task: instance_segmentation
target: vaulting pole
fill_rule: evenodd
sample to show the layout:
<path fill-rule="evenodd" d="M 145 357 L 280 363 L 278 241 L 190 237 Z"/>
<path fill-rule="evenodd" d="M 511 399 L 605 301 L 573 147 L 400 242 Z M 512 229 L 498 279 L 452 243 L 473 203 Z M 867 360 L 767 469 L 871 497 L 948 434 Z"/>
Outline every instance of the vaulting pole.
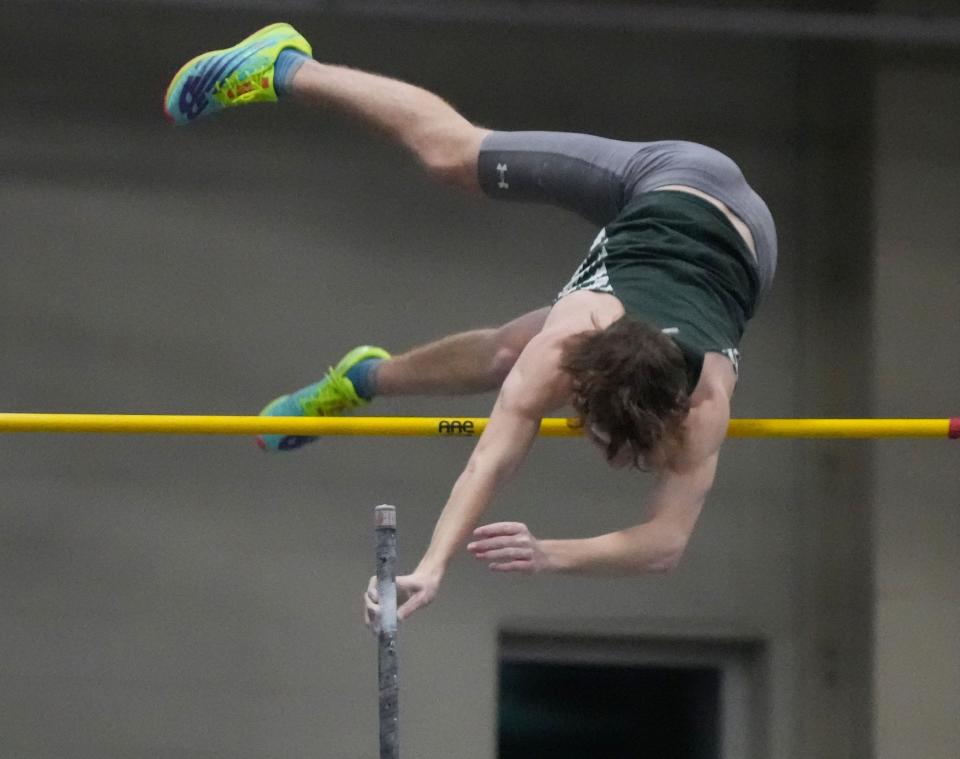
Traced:
<path fill-rule="evenodd" d="M 396 522 L 396 511 L 394 506 L 382 505 L 375 508 L 376 542 L 376 566 L 378 601 L 380 610 L 378 634 L 379 731 L 381 759 L 399 759 L 399 743 L 397 621 L 396 561 L 397 557 Z"/>

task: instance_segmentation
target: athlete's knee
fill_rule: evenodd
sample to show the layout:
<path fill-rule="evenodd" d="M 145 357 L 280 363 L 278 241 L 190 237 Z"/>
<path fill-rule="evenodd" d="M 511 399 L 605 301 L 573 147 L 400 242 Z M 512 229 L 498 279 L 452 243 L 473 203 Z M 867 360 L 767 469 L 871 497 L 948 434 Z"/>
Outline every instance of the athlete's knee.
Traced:
<path fill-rule="evenodd" d="M 487 132 L 464 121 L 463 123 L 442 125 L 423 134 L 415 146 L 415 151 L 421 164 L 429 176 L 442 183 L 466 189 L 474 190 L 478 188 L 477 165 L 480 144 Z"/>
<path fill-rule="evenodd" d="M 521 350 L 514 345 L 510 344 L 500 344 L 494 351 L 489 369 L 491 382 L 497 386 L 501 385 L 508 375 L 519 357 Z"/>
<path fill-rule="evenodd" d="M 490 370 L 491 376 L 494 382 L 499 385 L 504 380 L 511 370 L 529 341 L 541 330 L 548 309 L 541 309 L 518 318 L 492 331 L 490 339 L 493 347 L 491 351 Z"/>

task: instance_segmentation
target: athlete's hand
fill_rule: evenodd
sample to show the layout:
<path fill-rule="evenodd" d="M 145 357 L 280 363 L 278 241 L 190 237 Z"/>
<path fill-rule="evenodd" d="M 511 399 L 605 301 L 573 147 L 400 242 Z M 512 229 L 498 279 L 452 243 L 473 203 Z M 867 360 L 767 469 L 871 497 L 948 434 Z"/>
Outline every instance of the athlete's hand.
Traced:
<path fill-rule="evenodd" d="M 441 576 L 421 570 L 416 570 L 413 574 L 396 577 L 398 611 L 397 612 L 398 621 L 403 621 L 415 611 L 431 603 L 438 592 Z M 377 586 L 377 576 L 372 576 L 364 596 L 364 622 L 374 632 L 379 631 L 379 602 Z"/>
<path fill-rule="evenodd" d="M 547 568 L 547 559 L 540 542 L 533 535 L 525 524 L 517 522 L 501 522 L 486 525 L 476 528 L 473 534 L 475 540 L 467 545 L 467 549 L 476 559 L 489 562 L 489 570 L 501 572 L 520 572 L 526 574 L 534 574 Z"/>

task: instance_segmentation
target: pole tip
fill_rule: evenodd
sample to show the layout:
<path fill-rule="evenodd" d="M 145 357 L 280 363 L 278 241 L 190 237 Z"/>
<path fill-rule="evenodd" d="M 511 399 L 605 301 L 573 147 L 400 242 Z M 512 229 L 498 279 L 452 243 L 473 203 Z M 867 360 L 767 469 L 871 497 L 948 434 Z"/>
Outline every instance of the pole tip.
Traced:
<path fill-rule="evenodd" d="M 375 508 L 375 524 L 377 528 L 396 528 L 396 510 L 393 505 L 380 505 Z"/>

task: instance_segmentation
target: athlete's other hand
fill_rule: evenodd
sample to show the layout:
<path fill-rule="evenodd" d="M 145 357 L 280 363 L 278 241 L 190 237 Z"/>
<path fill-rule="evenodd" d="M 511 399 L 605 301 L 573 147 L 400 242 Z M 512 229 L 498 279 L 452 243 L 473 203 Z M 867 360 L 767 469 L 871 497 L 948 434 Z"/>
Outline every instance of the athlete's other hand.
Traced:
<path fill-rule="evenodd" d="M 518 572 L 526 574 L 534 574 L 547 568 L 547 559 L 540 541 L 536 539 L 524 523 L 514 522 L 498 522 L 478 527 L 473 531 L 474 540 L 467 545 L 467 550 L 478 560 L 489 562 L 489 569 L 498 572 Z"/>
<path fill-rule="evenodd" d="M 396 577 L 398 612 L 397 613 L 398 621 L 403 621 L 415 611 L 431 603 L 437 594 L 441 577 L 419 569 L 410 574 Z M 377 576 L 372 576 L 364 596 L 364 622 L 374 633 L 378 632 L 380 612 L 377 585 Z"/>

